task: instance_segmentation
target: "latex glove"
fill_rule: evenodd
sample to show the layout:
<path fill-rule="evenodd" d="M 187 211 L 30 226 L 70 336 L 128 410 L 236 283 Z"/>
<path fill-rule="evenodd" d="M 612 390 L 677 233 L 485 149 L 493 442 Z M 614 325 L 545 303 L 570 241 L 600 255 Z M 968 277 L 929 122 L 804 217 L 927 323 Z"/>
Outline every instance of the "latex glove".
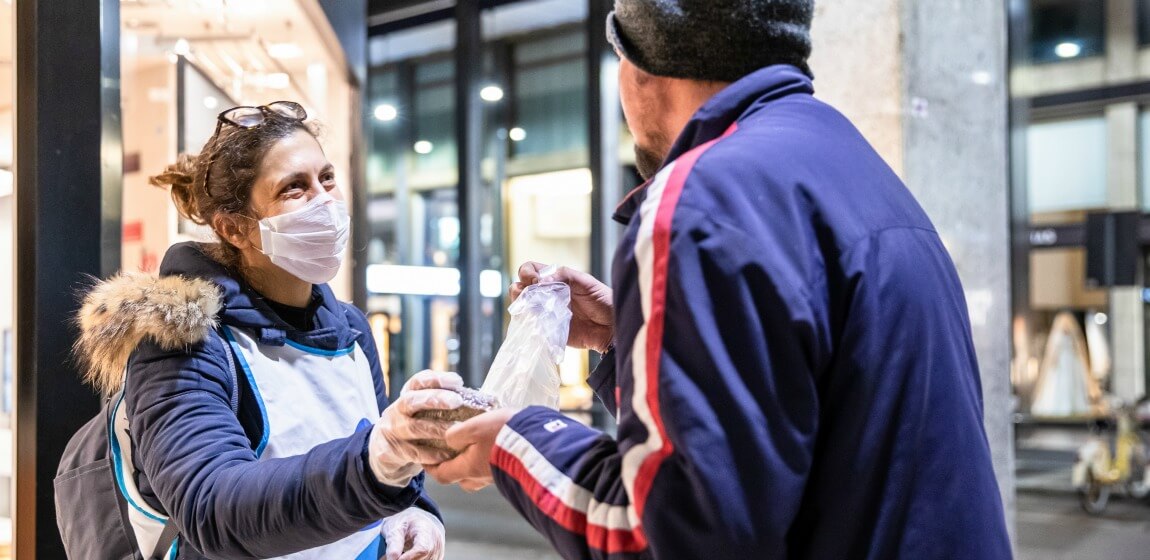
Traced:
<path fill-rule="evenodd" d="M 537 262 L 527 262 L 520 267 L 518 273 L 520 281 L 510 285 L 510 295 L 514 301 L 528 285 L 544 282 L 563 282 L 569 286 L 571 293 L 571 303 L 572 319 L 569 332 L 568 347 L 594 350 L 600 353 L 605 353 L 613 342 L 614 330 L 613 291 L 603 283 L 588 274 L 565 267 L 551 267 Z"/>
<path fill-rule="evenodd" d="M 445 556 L 445 530 L 441 521 L 429 512 L 415 507 L 411 507 L 384 520 L 381 529 L 386 545 L 386 553 L 385 560 L 443 560 Z"/>
<path fill-rule="evenodd" d="M 386 409 L 373 429 L 369 442 L 369 465 L 380 483 L 403 488 L 422 470 L 422 464 L 437 464 L 450 456 L 450 452 L 416 445 L 417 440 L 443 440 L 451 422 L 412 418 L 412 415 L 420 411 L 433 409 L 452 410 L 463 405 L 462 397 L 457 393 L 443 388 L 464 385 L 459 375 L 426 371 L 415 376 L 405 384 L 400 396 Z"/>

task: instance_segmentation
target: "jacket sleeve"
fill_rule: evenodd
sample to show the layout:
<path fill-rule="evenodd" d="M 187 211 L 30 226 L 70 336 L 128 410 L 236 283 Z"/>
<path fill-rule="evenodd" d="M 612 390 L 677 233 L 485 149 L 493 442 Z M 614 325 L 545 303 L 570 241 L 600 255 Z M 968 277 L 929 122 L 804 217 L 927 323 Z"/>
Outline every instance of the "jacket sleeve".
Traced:
<path fill-rule="evenodd" d="M 681 558 L 784 558 L 788 530 L 797 514 L 812 458 L 817 421 L 814 375 L 819 338 L 803 282 L 796 282 L 793 276 L 806 273 L 764 251 L 762 243 L 684 207 L 670 219 L 658 221 L 650 231 L 639 228 L 632 279 L 616 282 L 617 332 L 632 339 L 616 341 L 615 357 L 621 405 L 617 441 L 548 409 L 529 408 L 516 415 L 500 433 L 492 453 L 492 465 L 500 492 L 568 559 Z"/>
<path fill-rule="evenodd" d="M 377 346 L 371 331 L 370 325 L 364 313 L 352 305 L 344 303 L 345 309 L 350 325 L 361 333 L 356 339 L 369 361 L 372 373 L 379 408 L 381 412 L 389 406 L 389 398 Z M 424 489 L 420 493 L 415 505 L 433 514 L 442 521 L 442 516 L 435 503 Z M 420 473 L 416 478 L 421 487 L 425 479 L 425 473 Z"/>
<path fill-rule="evenodd" d="M 616 352 L 613 348 L 601 356 L 601 361 L 587 379 L 588 384 L 612 416 L 618 415 L 616 366 L 615 361 Z"/>
<path fill-rule="evenodd" d="M 401 489 L 378 484 L 365 460 L 369 429 L 318 446 L 302 456 L 258 461 L 241 424 L 230 407 L 231 383 L 226 360 L 232 358 L 221 337 L 214 333 L 204 341 L 186 350 L 167 352 L 145 341 L 130 358 L 125 400 L 128 408 L 137 463 L 147 475 L 153 492 L 179 529 L 182 540 L 208 557 L 255 558 L 279 556 L 333 542 L 412 505 L 422 493 L 422 480 Z"/>

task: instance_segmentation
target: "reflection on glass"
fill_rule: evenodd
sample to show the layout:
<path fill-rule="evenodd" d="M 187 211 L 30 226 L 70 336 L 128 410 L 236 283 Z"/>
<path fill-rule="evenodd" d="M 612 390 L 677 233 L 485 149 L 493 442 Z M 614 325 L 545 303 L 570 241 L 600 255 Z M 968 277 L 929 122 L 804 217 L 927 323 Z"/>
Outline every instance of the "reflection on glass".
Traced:
<path fill-rule="evenodd" d="M 521 263 L 530 260 L 554 262 L 585 270 L 590 269 L 591 183 L 588 161 L 586 42 L 582 20 L 587 16 L 584 3 L 549 0 L 510 3 L 483 13 L 483 64 L 475 90 L 482 110 L 480 191 L 472 202 L 477 205 L 479 243 L 484 270 L 481 274 L 481 327 L 468 342 L 478 348 L 482 363 L 491 364 L 507 325 L 505 291 Z M 451 28 L 430 24 L 372 38 L 369 84 L 372 147 L 368 159 L 373 239 L 369 247 L 373 263 L 421 268 L 376 267 L 369 272 L 369 285 L 376 286 L 370 304 L 375 311 L 396 310 L 402 318 L 402 327 L 392 345 L 392 358 L 402 360 L 401 375 L 408 375 L 426 367 L 455 366 L 462 341 L 458 340 L 456 279 L 433 269 L 458 267 L 461 211 L 458 203 L 454 57 Z M 571 351 L 563 366 L 563 408 L 586 409 L 591 405 L 591 392 L 584 382 L 588 369 L 588 353 Z M 421 290 L 409 284 L 413 275 L 427 280 Z"/>
<path fill-rule="evenodd" d="M 1105 2 L 1098 0 L 1030 0 L 1031 39 L 1030 52 L 1033 61 L 1038 63 L 1062 61 L 1101 55 L 1105 50 Z"/>
<path fill-rule="evenodd" d="M 1027 170 L 1029 206 L 1032 213 L 1040 213 L 1105 207 L 1107 198 L 1107 134 L 1106 121 L 1102 116 L 1030 124 L 1027 132 Z"/>
<path fill-rule="evenodd" d="M 1137 18 L 1139 45 L 1146 45 L 1150 44 L 1150 0 L 1137 0 Z"/>
<path fill-rule="evenodd" d="M 457 162 L 457 153 L 455 141 L 454 62 L 449 58 L 417 64 L 415 71 L 415 95 L 413 100 L 414 150 L 417 155 L 413 161 L 413 184 L 430 187 L 439 186 L 454 186 Z"/>
<path fill-rule="evenodd" d="M 389 314 L 389 359 L 394 384 L 427 367 L 453 371 L 460 358 L 456 316 L 458 308 L 458 270 L 460 227 L 456 188 L 457 168 L 455 140 L 454 65 L 450 52 L 451 31 L 437 24 L 372 39 L 368 95 L 370 144 L 367 162 L 371 238 L 368 247 L 370 264 L 368 273 L 369 311 Z M 419 47 L 415 53 L 404 50 Z"/>
<path fill-rule="evenodd" d="M 587 150 L 586 90 L 587 86 L 584 35 L 576 31 L 520 43 L 515 46 L 516 83 L 518 87 L 517 118 L 509 138 L 515 143 L 512 152 L 515 156 L 566 153 L 570 159 L 586 157 L 578 152 Z"/>

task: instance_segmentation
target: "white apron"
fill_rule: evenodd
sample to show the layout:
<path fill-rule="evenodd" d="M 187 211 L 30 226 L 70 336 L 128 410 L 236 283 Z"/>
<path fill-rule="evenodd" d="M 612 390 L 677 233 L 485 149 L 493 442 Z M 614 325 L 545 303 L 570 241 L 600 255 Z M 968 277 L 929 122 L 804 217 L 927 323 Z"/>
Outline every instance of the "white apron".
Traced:
<path fill-rule="evenodd" d="M 361 425 L 374 423 L 381 417 L 370 366 L 362 349 L 356 344 L 341 350 L 332 351 L 307 347 L 287 340 L 284 346 L 261 345 L 245 331 L 225 326 L 223 330 L 243 370 L 236 373 L 245 376 L 258 404 L 263 421 L 264 431 L 255 451 L 260 461 L 301 455 L 320 444 L 352 435 Z M 118 405 L 114 417 L 113 458 L 119 483 L 129 501 L 129 513 L 140 549 L 146 556 L 155 548 L 167 517 L 150 507 L 141 497 L 131 475 L 131 448 L 127 435 L 127 419 L 125 407 Z M 378 560 L 381 545 L 379 522 L 334 543 L 281 557 L 292 560 Z M 175 559 L 179 543 L 178 538 L 164 560 Z"/>

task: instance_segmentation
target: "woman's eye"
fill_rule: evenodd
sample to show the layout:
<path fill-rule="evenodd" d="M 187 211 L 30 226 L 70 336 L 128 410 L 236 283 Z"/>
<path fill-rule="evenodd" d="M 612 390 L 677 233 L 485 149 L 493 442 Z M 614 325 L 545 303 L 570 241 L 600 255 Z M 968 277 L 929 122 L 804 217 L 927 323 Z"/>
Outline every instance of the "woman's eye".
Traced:
<path fill-rule="evenodd" d="M 300 182 L 296 182 L 289 185 L 284 191 L 284 195 L 290 197 L 295 198 L 303 195 L 306 191 L 307 187 L 304 183 Z"/>

